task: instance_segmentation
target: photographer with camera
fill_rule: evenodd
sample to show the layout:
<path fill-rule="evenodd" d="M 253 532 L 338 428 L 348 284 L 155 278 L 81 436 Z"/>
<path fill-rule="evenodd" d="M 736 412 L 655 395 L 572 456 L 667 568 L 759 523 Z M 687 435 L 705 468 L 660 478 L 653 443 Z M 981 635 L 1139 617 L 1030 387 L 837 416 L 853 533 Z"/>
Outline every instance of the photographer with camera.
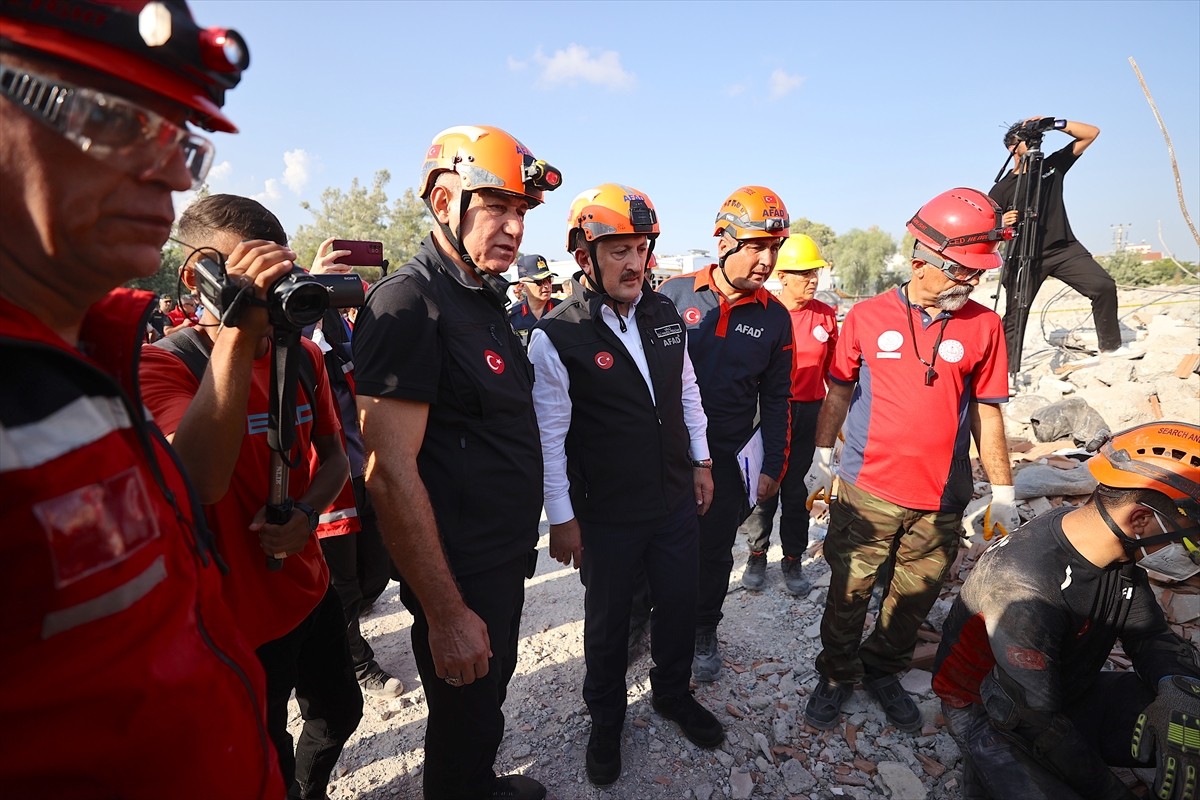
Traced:
<path fill-rule="evenodd" d="M 561 174 L 507 132 L 490 126 L 458 126 L 439 132 L 425 153 L 419 189 L 437 225 L 410 262 L 374 285 L 358 317 L 353 338 L 359 413 L 368 458 L 367 487 L 376 503 L 385 542 L 402 577 L 400 598 L 415 618 L 411 633 L 414 656 L 428 704 L 423 785 L 426 798 L 497 798 L 542 800 L 545 788 L 524 775 L 495 776 L 493 765 L 504 731 L 503 703 L 516 665 L 525 579 L 533 574 L 542 504 L 542 455 L 532 397 L 533 370 L 521 342 L 508 323 L 502 292 L 489 281 L 511 267 L 523 239 L 525 214 L 561 183 Z"/>
<path fill-rule="evenodd" d="M 154 295 L 118 286 L 157 273 L 174 216 L 171 194 L 202 186 L 214 153 L 213 143 L 190 128 L 236 132 L 221 108 L 249 61 L 237 32 L 198 26 L 183 0 L 162 0 L 141 27 L 138 15 L 150 2 L 103 0 L 67 4 L 18 1 L 0 3 L 0 349 L 8 377 L 0 387 L 0 556 L 6 574 L 0 585 L 0 728 L 0 785 L 5 796 L 73 800 L 102 797 L 141 800 L 192 797 L 252 800 L 283 798 L 278 766 L 264 735 L 262 671 L 220 596 L 222 579 L 210 535 L 187 480 L 145 407 L 136 382 L 136 361 Z"/>
<path fill-rule="evenodd" d="M 1115 281 L 1075 237 L 1069 222 L 1063 198 L 1064 176 L 1100 133 L 1099 128 L 1085 123 L 1049 117 L 1033 117 L 1011 125 L 1005 133 L 1004 142 L 1014 162 L 1013 169 L 997 181 L 988 194 L 1005 211 L 1003 219 L 1005 226 L 1018 225 L 1019 236 L 1034 236 L 1024 315 L 1017 313 L 1015 283 L 1018 277 L 1010 259 L 1004 271 L 1006 306 L 1004 321 L 1006 343 L 1010 358 L 1019 353 L 1025 330 L 1023 322 L 1042 283 L 1049 277 L 1057 278 L 1090 300 L 1101 356 L 1139 358 L 1144 353 L 1122 344 L 1117 314 L 1117 295 Z M 1019 179 L 1027 172 L 1031 150 L 1040 154 L 1041 137 L 1050 130 L 1061 131 L 1072 138 L 1072 142 L 1041 160 L 1041 176 L 1026 176 L 1040 182 L 1040 191 L 1034 201 L 1038 210 L 1036 219 L 1022 220 L 1022 198 L 1017 196 Z M 1019 371 L 1019 363 L 1010 364 L 1010 374 Z M 1008 248 L 1022 246 L 1019 239 Z"/>
<path fill-rule="evenodd" d="M 190 206 L 179 219 L 179 238 L 193 250 L 183 265 L 183 283 L 203 291 L 205 311 L 200 325 L 144 347 L 140 372 L 146 405 L 170 440 L 198 492 L 217 537 L 217 550 L 230 569 L 224 596 L 267 672 L 267 730 L 274 741 L 290 798 L 325 798 L 329 778 L 343 747 L 361 719 L 362 697 L 351 666 L 343 612 L 316 536 L 318 510 L 329 506 L 348 479 L 348 464 L 340 433 L 340 424 L 319 347 L 296 334 L 296 347 L 285 355 L 297 359 L 295 401 L 272 422 L 272 360 L 281 357 L 276 342 L 291 292 L 294 254 L 276 217 L 254 200 L 230 195 L 209 195 Z M 281 457 L 291 470 L 290 490 L 295 499 L 281 524 L 268 521 L 273 465 L 269 437 L 271 424 L 284 425 L 293 417 L 295 445 Z M 287 729 L 289 695 L 294 688 L 305 723 L 296 751 Z M 254 297 L 232 321 L 227 299 L 240 292 Z M 309 450 L 316 452 L 318 466 L 309 474 Z M 223 281 L 214 279 L 210 271 L 224 263 Z M 269 569 L 267 558 L 278 563 L 278 570 Z"/>

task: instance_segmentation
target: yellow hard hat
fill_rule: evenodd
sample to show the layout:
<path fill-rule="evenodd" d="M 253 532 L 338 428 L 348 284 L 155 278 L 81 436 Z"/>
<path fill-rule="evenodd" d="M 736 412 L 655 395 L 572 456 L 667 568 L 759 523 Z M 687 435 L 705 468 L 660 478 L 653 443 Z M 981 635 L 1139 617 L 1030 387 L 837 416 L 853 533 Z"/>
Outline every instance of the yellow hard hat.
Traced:
<path fill-rule="evenodd" d="M 788 238 L 780 248 L 775 269 L 778 272 L 802 272 L 827 267 L 828 263 L 822 258 L 817 244 L 810 236 L 803 234 L 794 234 Z"/>

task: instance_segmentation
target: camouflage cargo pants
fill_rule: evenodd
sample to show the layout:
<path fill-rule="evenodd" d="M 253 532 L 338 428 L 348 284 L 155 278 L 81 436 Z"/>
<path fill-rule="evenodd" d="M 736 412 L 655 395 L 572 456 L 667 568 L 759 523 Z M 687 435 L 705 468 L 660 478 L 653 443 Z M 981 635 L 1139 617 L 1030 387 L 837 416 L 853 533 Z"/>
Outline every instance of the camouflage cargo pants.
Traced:
<path fill-rule="evenodd" d="M 865 673 L 875 675 L 894 674 L 908 668 L 916 642 L 917 630 L 935 601 L 957 553 L 961 532 L 962 513 L 909 510 L 880 499 L 842 480 L 837 500 L 831 508 L 829 529 L 824 545 L 824 556 L 832 572 L 821 628 L 823 650 L 815 663 L 820 675 L 838 681 L 860 681 Z M 892 575 L 873 633 L 864 642 L 861 638 L 872 590 L 881 567 Z"/>

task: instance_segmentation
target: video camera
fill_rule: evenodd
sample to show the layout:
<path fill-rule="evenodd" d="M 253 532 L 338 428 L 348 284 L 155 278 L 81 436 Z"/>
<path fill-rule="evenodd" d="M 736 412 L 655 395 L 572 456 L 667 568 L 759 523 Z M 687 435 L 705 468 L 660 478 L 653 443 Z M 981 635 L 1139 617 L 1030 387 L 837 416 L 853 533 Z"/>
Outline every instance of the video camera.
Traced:
<path fill-rule="evenodd" d="M 1017 141 L 1025 142 L 1028 147 L 1039 147 L 1046 132 L 1060 127 L 1054 117 L 1044 117 L 1030 120 L 1014 125 L 1010 130 L 1010 136 Z"/>
<path fill-rule="evenodd" d="M 361 278 L 356 274 L 333 274 L 313 275 L 298 267 L 293 267 L 291 273 L 281 278 L 269 288 L 266 304 L 270 321 L 276 328 L 297 331 L 314 324 L 321 319 L 327 309 L 362 306 L 365 298 Z M 196 263 L 194 271 L 205 308 L 213 312 L 228 327 L 235 327 L 246 308 L 258 304 L 249 288 L 230 280 L 223 262 L 202 256 Z"/>

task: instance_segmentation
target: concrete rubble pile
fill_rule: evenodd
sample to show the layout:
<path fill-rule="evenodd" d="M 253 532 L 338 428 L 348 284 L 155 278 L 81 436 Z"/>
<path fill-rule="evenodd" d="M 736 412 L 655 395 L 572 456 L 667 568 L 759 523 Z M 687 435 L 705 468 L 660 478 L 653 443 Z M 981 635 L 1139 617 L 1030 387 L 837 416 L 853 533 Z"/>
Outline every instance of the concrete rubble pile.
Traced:
<path fill-rule="evenodd" d="M 767 586 L 760 592 L 743 591 L 739 580 L 749 552 L 739 538 L 720 637 L 726 668 L 717 683 L 695 686 L 696 696 L 726 724 L 728 740 L 714 752 L 697 748 L 651 709 L 648 672 L 653 663 L 645 645 L 629 667 L 630 701 L 622 744 L 623 772 L 619 781 L 606 789 L 594 789 L 585 778 L 584 757 L 590 722 L 579 691 L 583 680 L 582 591 L 577 574 L 548 559 L 545 522 L 537 575 L 528 585 L 520 659 L 506 705 L 507 729 L 495 767 L 500 772 L 525 772 L 545 783 L 553 800 L 687 798 L 691 800 L 763 799 L 947 800 L 961 796 L 963 762 L 940 716 L 940 703 L 929 686 L 942 623 L 967 574 L 987 545 L 980 532 L 989 497 L 986 477 L 976 463 L 976 498 L 966 511 L 964 545 L 951 576 L 928 618 L 903 687 L 915 694 L 926 724 L 915 736 L 896 731 L 861 687 L 846 704 L 843 725 L 823 733 L 802 724 L 802 709 L 815 682 L 814 661 L 820 650 L 820 622 L 830 575 L 822 557 L 823 524 L 816 518 L 804 571 L 814 585 L 808 597 L 793 597 L 784 589 L 777 536 L 768 556 Z M 1123 335 L 1147 351 L 1141 360 L 1106 361 L 1049 345 L 1046 338 L 1075 347 L 1089 345 L 1087 303 L 1075 295 L 1067 313 L 1040 305 L 1031 316 L 1022 386 L 1005 410 L 1020 514 L 1025 521 L 1065 504 L 1080 505 L 1094 488 L 1082 449 L 1100 427 L 1116 430 L 1154 419 L 1200 420 L 1200 288 L 1179 296 L 1166 287 L 1121 293 Z M 392 587 L 364 622 L 364 631 L 376 644 L 377 655 L 410 689 L 401 699 L 385 701 L 368 698 L 364 720 L 340 763 L 330 795 L 333 800 L 419 798 L 425 706 L 407 640 L 411 621 Z M 1152 582 L 1172 625 L 1200 646 L 1200 578 L 1185 583 Z M 1112 669 L 1130 669 L 1129 659 L 1119 650 L 1108 659 Z M 1133 787 L 1139 778 L 1128 771 L 1121 776 Z"/>

